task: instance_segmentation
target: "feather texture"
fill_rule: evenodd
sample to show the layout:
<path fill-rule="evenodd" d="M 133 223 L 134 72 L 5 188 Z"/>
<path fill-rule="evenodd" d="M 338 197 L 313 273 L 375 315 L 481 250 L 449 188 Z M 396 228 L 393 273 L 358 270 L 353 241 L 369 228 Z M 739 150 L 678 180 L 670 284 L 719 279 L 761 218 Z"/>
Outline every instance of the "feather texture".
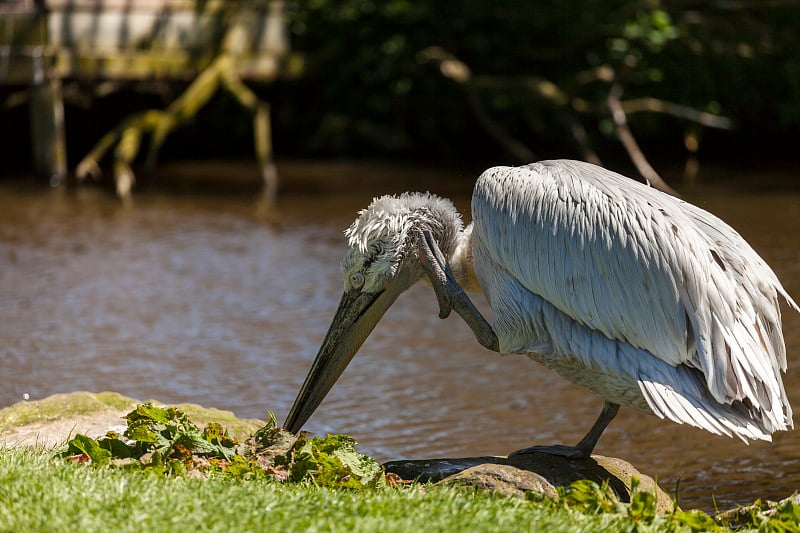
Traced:
<path fill-rule="evenodd" d="M 470 244 L 476 276 L 492 307 L 494 326 L 503 353 L 527 353 L 562 375 L 612 401 L 637 407 L 675 421 L 742 438 L 769 439 L 770 433 L 792 426 L 792 413 L 780 376 L 786 368 L 786 353 L 782 335 L 779 297 L 800 311 L 768 265 L 737 232 L 707 211 L 595 165 L 566 160 L 541 162 L 521 167 L 495 167 L 484 172 L 476 183 L 472 203 L 473 225 Z"/>

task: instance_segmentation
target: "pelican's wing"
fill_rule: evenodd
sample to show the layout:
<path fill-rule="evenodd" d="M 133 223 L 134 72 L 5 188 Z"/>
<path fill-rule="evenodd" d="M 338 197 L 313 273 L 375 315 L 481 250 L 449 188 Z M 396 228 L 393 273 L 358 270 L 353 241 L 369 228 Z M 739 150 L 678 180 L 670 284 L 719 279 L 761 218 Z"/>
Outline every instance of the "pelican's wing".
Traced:
<path fill-rule="evenodd" d="M 501 265 L 525 287 L 585 327 L 644 350 L 672 366 L 684 365 L 701 370 L 711 395 L 719 402 L 747 401 L 791 414 L 779 373 L 787 366 L 778 301 L 779 294 L 796 307 L 770 268 L 736 231 L 710 213 L 625 177 L 590 164 L 573 161 L 546 161 L 522 167 L 495 167 L 483 173 L 476 184 L 472 205 L 475 234 L 495 263 Z"/>

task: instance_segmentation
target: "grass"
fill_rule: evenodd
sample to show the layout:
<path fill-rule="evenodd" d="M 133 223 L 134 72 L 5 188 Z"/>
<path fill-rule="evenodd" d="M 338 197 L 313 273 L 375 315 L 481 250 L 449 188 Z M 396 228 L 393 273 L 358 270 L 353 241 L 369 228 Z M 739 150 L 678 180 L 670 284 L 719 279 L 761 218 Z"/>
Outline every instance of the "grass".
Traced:
<path fill-rule="evenodd" d="M 625 529 L 624 516 L 584 514 L 567 509 L 552 509 L 536 503 L 451 487 L 409 486 L 359 491 L 318 487 L 310 483 L 283 483 L 267 480 L 239 481 L 223 476 L 200 479 L 185 477 L 168 477 L 111 468 L 96 468 L 64 462 L 45 453 L 21 449 L 0 450 L 0 531 L 199 531 L 406 531 L 410 529 L 432 531 L 591 531 Z"/>
<path fill-rule="evenodd" d="M 353 438 L 343 435 L 310 438 L 292 435 L 279 428 L 272 414 L 267 423 L 243 443 L 232 437 L 216 422 L 201 429 L 180 409 L 142 404 L 126 415 L 128 427 L 122 436 L 112 432 L 96 440 L 80 434 L 57 450 L 36 450 L 22 447 L 0 448 L 0 531 L 258 531 L 700 531 L 758 530 L 800 532 L 800 501 L 793 497 L 781 502 L 755 502 L 752 506 L 730 511 L 722 522 L 700 511 L 675 510 L 665 515 L 658 515 L 655 494 L 641 489 L 638 480 L 632 478 L 630 503 L 622 503 L 608 486 L 582 479 L 559 491 L 557 500 L 531 495 L 525 500 L 457 486 L 405 483 L 395 474 L 386 474 L 374 460 L 355 451 Z"/>

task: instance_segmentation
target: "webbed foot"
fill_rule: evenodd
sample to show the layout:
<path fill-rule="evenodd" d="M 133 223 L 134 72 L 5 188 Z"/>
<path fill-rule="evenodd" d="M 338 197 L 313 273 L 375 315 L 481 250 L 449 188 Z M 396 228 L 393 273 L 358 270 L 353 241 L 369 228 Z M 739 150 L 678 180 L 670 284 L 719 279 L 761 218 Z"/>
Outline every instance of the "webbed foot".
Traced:
<path fill-rule="evenodd" d="M 509 456 L 519 455 L 529 453 L 544 453 L 561 456 L 571 459 L 585 459 L 590 457 L 600 437 L 607 426 L 616 415 L 620 406 L 612 402 L 606 401 L 602 410 L 596 421 L 590 430 L 576 446 L 557 445 L 543 446 L 535 446 L 512 452 Z"/>

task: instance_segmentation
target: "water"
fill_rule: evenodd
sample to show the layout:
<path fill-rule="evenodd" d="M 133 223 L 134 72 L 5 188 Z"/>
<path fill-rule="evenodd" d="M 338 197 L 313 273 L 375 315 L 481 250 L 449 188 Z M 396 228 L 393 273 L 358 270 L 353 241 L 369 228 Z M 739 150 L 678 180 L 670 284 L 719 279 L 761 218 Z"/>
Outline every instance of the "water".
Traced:
<path fill-rule="evenodd" d="M 330 322 L 342 290 L 338 264 L 346 248 L 341 232 L 372 196 L 413 187 L 448 194 L 463 211 L 469 204 L 469 183 L 435 171 L 294 164 L 281 168 L 289 192 L 280 201 L 278 213 L 267 214 L 251 193 L 203 194 L 157 190 L 138 195 L 128 207 L 94 187 L 67 193 L 11 182 L 0 185 L 0 406 L 61 392 L 114 390 L 134 398 L 196 403 L 231 410 L 240 416 L 265 418 L 268 409 L 284 419 Z M 438 307 L 430 290 L 420 285 L 399 298 L 306 427 L 314 433 L 343 432 L 357 436 L 362 450 L 380 460 L 501 454 L 534 444 L 575 443 L 599 414 L 602 402 L 521 356 L 502 357 L 480 348 L 460 318 L 436 319 Z M 778 433 L 773 443 L 745 444 L 623 409 L 599 442 L 596 453 L 626 458 L 670 492 L 680 479 L 681 505 L 712 510 L 714 497 L 721 509 L 761 497 L 782 498 L 800 486 L 800 432 Z M 790 293 L 800 298 L 800 189 L 768 185 L 746 175 L 710 184 L 683 188 L 687 198 L 722 217 L 740 231 L 774 268 Z M 784 323 L 790 363 L 785 385 L 793 404 L 800 409 L 800 316 L 785 309 Z"/>

